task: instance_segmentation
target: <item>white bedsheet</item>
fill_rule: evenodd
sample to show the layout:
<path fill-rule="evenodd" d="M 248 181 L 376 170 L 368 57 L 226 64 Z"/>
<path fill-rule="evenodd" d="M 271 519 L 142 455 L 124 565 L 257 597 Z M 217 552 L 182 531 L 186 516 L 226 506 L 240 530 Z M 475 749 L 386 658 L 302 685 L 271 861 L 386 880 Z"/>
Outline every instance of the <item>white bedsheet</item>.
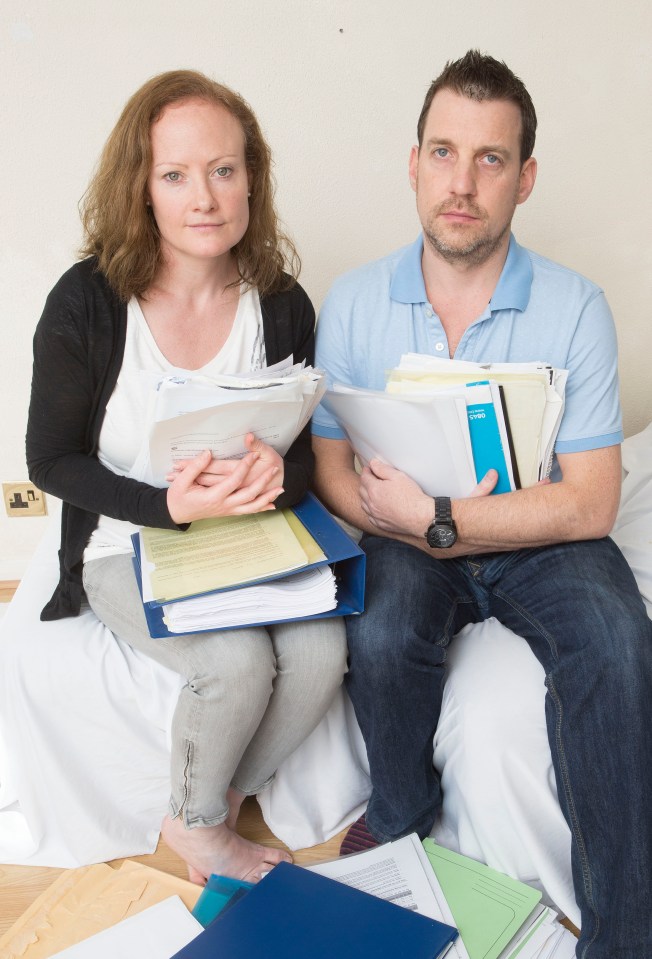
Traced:
<path fill-rule="evenodd" d="M 55 517 L 0 625 L 0 862 L 68 867 L 154 851 L 168 796 L 168 730 L 181 679 L 120 642 L 87 611 L 77 619 L 42 624 L 37 616 L 55 586 L 58 522 Z M 435 763 L 442 772 L 445 798 L 442 816 L 433 833 L 439 841 L 526 881 L 541 883 L 557 908 L 578 922 L 572 890 L 569 833 L 558 806 L 545 728 L 543 672 L 525 643 L 494 620 L 464 629 L 453 646 L 442 714 L 434 744 Z M 321 724 L 279 771 L 274 784 L 258 798 L 267 824 L 292 849 L 323 842 L 362 813 L 369 791 L 365 748 L 348 698 L 341 692 Z M 645 601 L 652 613 L 652 426 L 625 442 L 623 497 L 614 536 L 632 565 Z"/>

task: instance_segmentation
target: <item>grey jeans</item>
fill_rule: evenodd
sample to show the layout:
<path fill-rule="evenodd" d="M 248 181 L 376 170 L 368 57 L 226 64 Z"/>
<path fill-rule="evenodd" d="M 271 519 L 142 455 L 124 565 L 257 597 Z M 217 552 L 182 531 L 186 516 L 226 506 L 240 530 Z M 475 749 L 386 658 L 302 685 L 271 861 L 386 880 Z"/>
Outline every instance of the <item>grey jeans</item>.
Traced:
<path fill-rule="evenodd" d="M 170 816 L 181 816 L 187 828 L 223 823 L 228 814 L 226 795 L 229 785 L 251 796 L 270 783 L 278 766 L 311 733 L 326 712 L 346 670 L 346 639 L 343 621 L 339 617 L 154 639 L 149 634 L 129 555 L 116 555 L 86 563 L 83 572 L 84 587 L 91 607 L 100 620 L 122 640 L 187 679 L 179 695 L 172 726 Z"/>

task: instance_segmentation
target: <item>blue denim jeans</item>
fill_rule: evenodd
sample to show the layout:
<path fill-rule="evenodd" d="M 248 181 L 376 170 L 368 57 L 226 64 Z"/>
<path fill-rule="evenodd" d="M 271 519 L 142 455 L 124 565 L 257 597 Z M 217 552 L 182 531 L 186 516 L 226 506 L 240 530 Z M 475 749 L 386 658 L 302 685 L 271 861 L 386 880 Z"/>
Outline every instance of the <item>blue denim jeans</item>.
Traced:
<path fill-rule="evenodd" d="M 446 647 L 462 626 L 494 616 L 526 640 L 545 670 L 547 726 L 560 803 L 571 831 L 573 876 L 582 925 L 576 956 L 586 959 L 639 959 L 652 956 L 652 629 L 631 570 L 613 541 L 604 539 L 439 561 L 410 546 L 381 537 L 365 536 L 361 543 L 367 555 L 366 613 L 346 621 L 351 660 L 347 686 L 367 745 L 373 789 L 367 812 L 368 829 L 382 842 L 415 831 L 423 838 L 429 833 L 441 803 L 439 779 L 432 765 L 432 742 L 441 706 Z"/>

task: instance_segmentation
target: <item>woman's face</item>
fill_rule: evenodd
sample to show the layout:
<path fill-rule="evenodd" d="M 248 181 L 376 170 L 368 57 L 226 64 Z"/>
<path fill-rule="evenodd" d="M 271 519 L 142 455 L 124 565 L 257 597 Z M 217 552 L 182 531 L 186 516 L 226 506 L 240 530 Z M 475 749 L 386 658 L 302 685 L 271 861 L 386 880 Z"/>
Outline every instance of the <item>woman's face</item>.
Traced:
<path fill-rule="evenodd" d="M 163 252 L 168 262 L 192 262 L 224 259 L 246 232 L 249 220 L 248 194 L 249 180 L 245 164 L 243 130 L 238 120 L 224 107 L 195 98 L 168 105 L 151 128 L 152 166 L 148 181 L 149 200 L 160 233 Z"/>

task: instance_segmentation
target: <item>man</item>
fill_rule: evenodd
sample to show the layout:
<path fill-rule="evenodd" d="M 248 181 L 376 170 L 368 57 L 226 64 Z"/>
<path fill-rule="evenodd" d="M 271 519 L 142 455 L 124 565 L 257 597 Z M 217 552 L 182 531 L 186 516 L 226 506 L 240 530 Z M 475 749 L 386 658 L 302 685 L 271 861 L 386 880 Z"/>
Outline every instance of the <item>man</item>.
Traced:
<path fill-rule="evenodd" d="M 583 924 L 576 954 L 584 959 L 652 956 L 651 908 L 652 629 L 629 567 L 609 537 L 619 501 L 621 424 L 618 398 L 616 340 L 611 315 L 602 292 L 587 280 L 520 247 L 509 232 L 515 208 L 529 197 L 535 183 L 535 111 L 524 84 L 502 63 L 472 51 L 447 67 L 429 89 L 418 124 L 418 146 L 411 150 L 409 171 L 423 233 L 415 244 L 337 280 L 324 305 L 318 327 L 317 363 L 334 381 L 383 390 L 385 373 L 408 350 L 477 361 L 545 361 L 570 371 L 552 483 L 491 497 L 497 474 L 491 470 L 467 500 L 431 499 L 404 474 L 375 460 L 357 476 L 351 446 L 330 416 L 321 409 L 313 421 L 318 493 L 334 512 L 363 530 L 368 572 L 366 613 L 347 622 L 350 656 L 349 690 L 367 746 L 373 789 L 364 821 L 355 825 L 362 842 L 388 841 L 412 831 L 428 835 L 441 802 L 439 782 L 432 765 L 432 741 L 440 706 L 447 643 L 464 625 L 494 616 L 527 640 L 546 672 L 546 719 L 560 802 L 572 834 L 573 878 Z"/>

